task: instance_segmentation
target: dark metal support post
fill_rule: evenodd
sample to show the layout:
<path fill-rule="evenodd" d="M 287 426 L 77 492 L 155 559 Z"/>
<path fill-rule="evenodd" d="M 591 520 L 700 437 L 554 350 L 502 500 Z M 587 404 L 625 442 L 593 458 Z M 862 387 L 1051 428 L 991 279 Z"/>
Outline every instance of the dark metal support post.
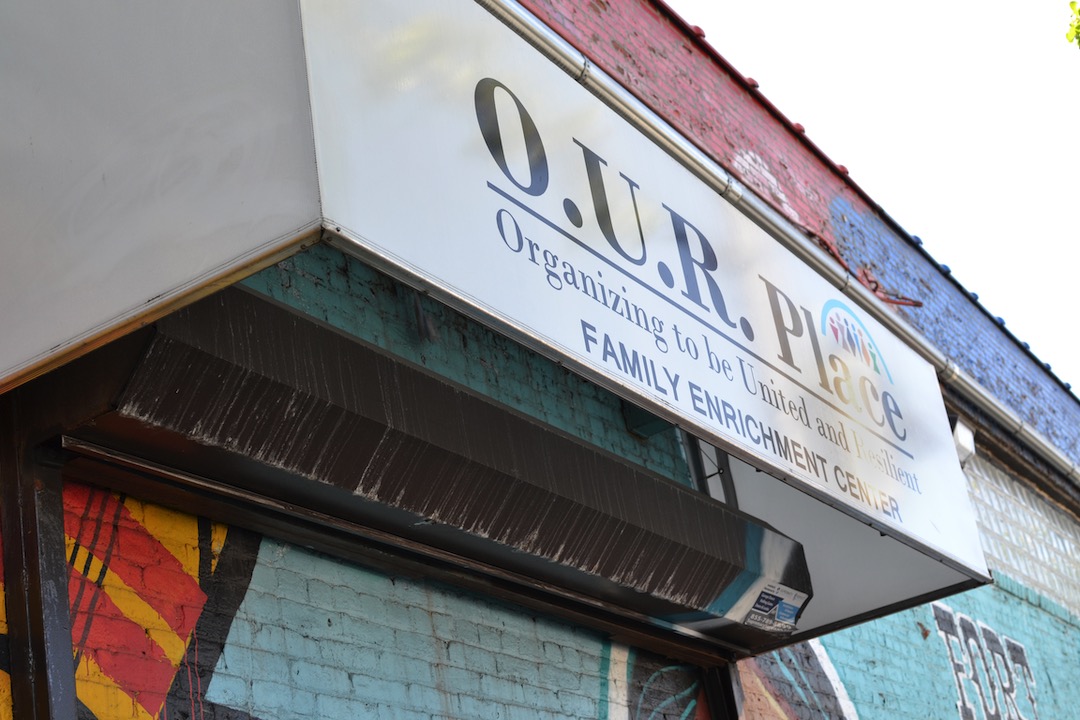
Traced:
<path fill-rule="evenodd" d="M 0 516 L 3 534 L 3 554 L 13 716 L 25 720 L 76 720 L 76 698 L 68 598 L 68 576 L 64 548 L 64 534 L 59 457 L 51 450 L 33 447 L 21 419 L 15 392 L 0 399 Z"/>
<path fill-rule="evenodd" d="M 712 717 L 716 720 L 739 720 L 742 716 L 743 697 L 737 666 L 733 663 L 728 665 L 705 668 L 702 672 L 705 692 Z"/>

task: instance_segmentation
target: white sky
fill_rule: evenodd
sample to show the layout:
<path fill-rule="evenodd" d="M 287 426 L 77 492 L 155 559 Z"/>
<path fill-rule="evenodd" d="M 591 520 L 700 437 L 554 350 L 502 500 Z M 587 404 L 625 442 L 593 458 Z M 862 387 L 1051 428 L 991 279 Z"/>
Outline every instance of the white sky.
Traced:
<path fill-rule="evenodd" d="M 804 124 L 809 138 L 835 162 L 848 166 L 852 178 L 901 226 L 924 241 L 924 247 L 993 313 L 1064 380 L 1080 388 L 1080 182 L 1080 49 L 1064 41 L 1070 14 L 1067 0 L 979 0 L 910 0 L 890 3 L 855 0 L 667 0 L 688 23 L 704 28 L 707 41 L 743 74 L 758 81 L 765 96 L 792 121 Z"/>

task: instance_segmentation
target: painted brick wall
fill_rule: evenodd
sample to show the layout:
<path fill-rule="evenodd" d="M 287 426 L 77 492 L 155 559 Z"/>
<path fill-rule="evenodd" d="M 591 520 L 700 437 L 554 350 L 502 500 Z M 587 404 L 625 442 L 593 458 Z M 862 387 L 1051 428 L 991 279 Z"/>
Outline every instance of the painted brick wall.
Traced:
<path fill-rule="evenodd" d="M 977 460 L 969 473 L 983 537 L 999 585 L 903 613 L 823 638 L 816 652 L 808 644 L 740 664 L 746 696 L 748 718 L 843 717 L 919 718 L 1072 717 L 1079 699 L 1073 679 L 1078 671 L 1075 569 L 1076 520 L 1014 480 Z M 522 0 L 526 6 L 783 214 L 842 257 L 853 272 L 868 271 L 882 283 L 886 295 L 918 299 L 923 307 L 897 310 L 952 359 L 1075 459 L 1080 458 L 1080 404 L 930 259 L 778 117 L 756 94 L 712 57 L 709 50 L 649 0 L 606 1 Z"/>
<path fill-rule="evenodd" d="M 914 720 L 918 719 L 1003 720 L 1074 717 L 1080 693 L 1073 679 L 1080 668 L 1080 651 L 1077 647 L 1080 620 L 1006 576 L 998 576 L 998 584 L 896 614 L 738 664 L 745 699 L 743 720 L 790 720 L 806 718 Z"/>
<path fill-rule="evenodd" d="M 696 671 L 612 644 L 591 632 L 421 580 L 392 577 L 350 565 L 283 543 L 264 539 L 247 594 L 241 604 L 206 695 L 210 702 L 268 720 L 272 718 L 588 718 L 628 717 L 693 717 L 701 701 Z"/>
<path fill-rule="evenodd" d="M 805 141 L 805 137 L 780 121 L 763 98 L 715 60 L 713 52 L 650 0 L 522 0 L 526 6 L 698 146 L 815 239 L 836 250 L 853 272 L 868 270 L 879 280 L 886 294 L 915 299 L 925 304 L 920 308 L 897 308 L 902 315 L 972 376 L 1075 459 L 1080 461 L 1080 404 L 957 285 L 903 235 L 876 206 L 871 205 L 842 174 L 831 168 Z M 887 206 L 889 198 L 874 199 Z"/>
<path fill-rule="evenodd" d="M 562 367 L 489 330 L 421 294 L 372 270 L 361 262 L 328 246 L 317 246 L 243 281 L 245 286 L 413 364 L 425 368 L 525 414 L 680 483 L 688 484 L 688 472 L 681 445 L 673 428 L 646 439 L 627 432 L 620 400 L 614 395 L 574 375 Z"/>
<path fill-rule="evenodd" d="M 83 717 L 112 718 L 155 718 L 164 707 L 179 670 L 190 671 L 188 655 L 192 634 L 208 600 L 205 588 L 210 584 L 225 537 L 225 527 L 78 483 L 64 487 L 64 537 L 55 541 L 64 542 L 69 563 L 69 595 L 77 693 Z"/>
<path fill-rule="evenodd" d="M 1033 604 L 1016 593 L 1023 586 L 1001 577 L 999 586 L 983 588 L 822 638 L 822 645 L 826 648 L 861 718 L 1060 718 L 1074 717 L 1080 691 L 1073 679 L 1080 668 L 1080 653 L 1076 643 L 1080 626 L 1074 616 L 1046 611 L 1045 603 Z"/>
<path fill-rule="evenodd" d="M 78 658 L 77 687 L 83 718 L 230 718 L 441 718 L 445 717 L 556 718 L 706 717 L 697 670 L 612 643 L 599 635 L 537 614 L 415 578 L 394 577 L 133 499 L 71 483 L 64 489 L 65 537 L 70 562 L 73 646 Z M 995 568 L 999 584 L 901 613 L 740 664 L 748 718 L 1004 718 L 1069 717 L 1080 696 L 1074 677 L 1080 665 L 1080 622 L 1070 611 Z M 1013 519 L 1016 525 L 1037 520 L 1053 506 Z"/>
<path fill-rule="evenodd" d="M 351 720 L 358 718 L 426 720 L 437 718 L 708 718 L 697 669 L 611 642 L 596 633 L 434 583 L 375 572 L 275 540 L 81 484 L 69 483 L 64 488 L 65 538 L 68 553 L 77 692 L 80 720 Z"/>
<path fill-rule="evenodd" d="M 975 456 L 965 467 L 987 560 L 996 584 L 823 637 L 816 647 L 805 644 L 740 663 L 740 675 L 747 698 L 745 720 L 815 717 L 872 718 L 958 718 L 965 720 L 1074 717 L 1080 702 L 1080 687 L 1073 681 L 1080 669 L 1080 572 L 1076 564 L 1080 542 L 1080 529 L 1074 517 L 984 456 Z"/>

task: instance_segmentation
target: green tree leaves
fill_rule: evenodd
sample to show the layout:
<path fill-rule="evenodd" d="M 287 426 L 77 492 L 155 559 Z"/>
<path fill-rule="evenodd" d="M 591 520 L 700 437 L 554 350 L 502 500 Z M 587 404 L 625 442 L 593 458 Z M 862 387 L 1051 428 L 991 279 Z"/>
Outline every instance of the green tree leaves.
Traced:
<path fill-rule="evenodd" d="M 1080 5 L 1076 0 L 1072 0 L 1069 4 L 1070 9 L 1072 13 L 1072 17 L 1069 29 L 1066 35 L 1067 41 L 1071 43 L 1075 42 L 1080 48 Z"/>

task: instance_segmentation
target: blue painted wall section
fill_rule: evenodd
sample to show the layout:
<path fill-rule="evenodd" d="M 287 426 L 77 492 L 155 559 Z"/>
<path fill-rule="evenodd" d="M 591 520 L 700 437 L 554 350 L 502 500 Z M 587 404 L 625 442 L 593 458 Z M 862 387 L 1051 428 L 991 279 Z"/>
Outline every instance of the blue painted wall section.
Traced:
<path fill-rule="evenodd" d="M 943 352 L 1032 426 L 1075 459 L 1080 457 L 1080 404 L 1049 374 L 1003 331 L 996 321 L 977 308 L 965 291 L 958 287 L 918 250 L 905 242 L 899 242 L 895 234 L 876 213 L 860 213 L 847 199 L 840 195 L 831 204 L 832 222 L 844 254 L 872 270 L 891 292 L 920 300 L 924 306 L 916 309 L 900 308 L 898 312 Z"/>
<path fill-rule="evenodd" d="M 502 404 L 682 484 L 688 484 L 688 471 L 678 435 L 672 427 L 646 439 L 627 432 L 620 399 L 611 393 L 585 381 L 555 363 L 494 332 L 414 290 L 379 273 L 352 257 L 326 245 L 319 245 L 243 281 L 245 286 L 361 340 L 486 396 Z"/>

